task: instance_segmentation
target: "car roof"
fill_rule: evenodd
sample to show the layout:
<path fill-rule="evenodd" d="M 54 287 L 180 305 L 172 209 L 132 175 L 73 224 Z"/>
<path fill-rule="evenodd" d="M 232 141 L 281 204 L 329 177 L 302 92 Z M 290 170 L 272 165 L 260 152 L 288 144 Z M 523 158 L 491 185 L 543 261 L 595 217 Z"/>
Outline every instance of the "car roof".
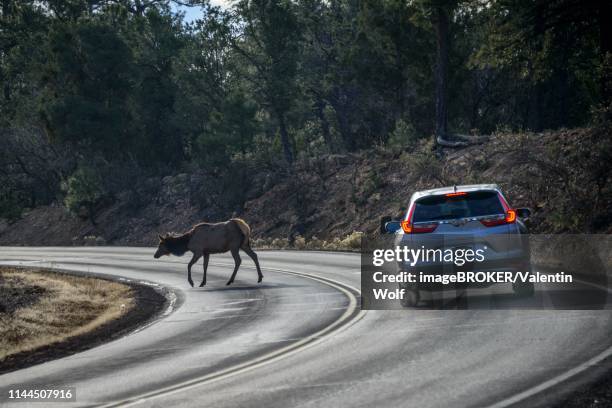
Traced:
<path fill-rule="evenodd" d="M 411 199 L 413 201 L 420 198 L 425 196 L 438 195 L 446 194 L 456 192 L 469 192 L 487 190 L 492 190 L 496 191 L 501 192 L 499 186 L 496 184 L 473 184 L 471 185 L 459 185 L 426 190 L 419 191 L 414 193 Z"/>

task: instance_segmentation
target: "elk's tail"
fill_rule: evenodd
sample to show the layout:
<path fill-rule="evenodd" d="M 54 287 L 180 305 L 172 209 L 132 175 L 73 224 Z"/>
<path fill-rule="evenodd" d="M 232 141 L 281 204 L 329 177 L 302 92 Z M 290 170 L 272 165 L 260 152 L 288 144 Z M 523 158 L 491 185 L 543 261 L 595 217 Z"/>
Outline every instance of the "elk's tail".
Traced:
<path fill-rule="evenodd" d="M 234 218 L 230 219 L 237 224 L 241 231 L 243 235 L 243 238 L 242 245 L 250 246 L 249 245 L 251 230 L 247 223 L 243 220 L 239 218 Z"/>

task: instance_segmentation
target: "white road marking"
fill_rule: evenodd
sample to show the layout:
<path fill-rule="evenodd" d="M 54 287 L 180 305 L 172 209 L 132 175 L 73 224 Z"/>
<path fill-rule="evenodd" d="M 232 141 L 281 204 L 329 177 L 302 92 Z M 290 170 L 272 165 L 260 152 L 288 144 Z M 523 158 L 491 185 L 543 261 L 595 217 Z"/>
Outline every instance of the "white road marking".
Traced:
<path fill-rule="evenodd" d="M 289 345 L 253 359 L 228 368 L 154 391 L 107 404 L 99 405 L 99 407 L 127 407 L 139 404 L 158 398 L 174 394 L 185 390 L 240 374 L 271 363 L 295 354 L 322 342 L 329 336 L 342 331 L 356 323 L 365 315 L 366 311 L 360 311 L 355 314 L 359 307 L 358 298 L 346 288 L 360 294 L 360 291 L 349 285 L 330 279 L 308 274 L 273 268 L 266 268 L 263 270 L 269 270 L 311 279 L 332 287 L 346 295 L 349 300 L 349 304 L 342 315 L 335 321 L 321 330 Z"/>
<path fill-rule="evenodd" d="M 547 389 L 557 385 L 567 380 L 576 375 L 577 375 L 594 366 L 612 355 L 612 346 L 598 355 L 574 368 L 573 368 L 558 376 L 544 382 L 538 385 L 492 405 L 488 408 L 500 408 L 512 406 Z"/>
<path fill-rule="evenodd" d="M 489 406 L 489 408 L 502 408 L 514 405 L 526 399 L 536 395 L 569 379 L 579 374 L 596 365 L 612 355 L 612 347 L 609 348 L 585 362 L 555 377 L 515 395 Z M 577 281 L 590 286 L 605 290 L 609 293 L 612 293 L 612 289 L 600 285 L 577 279 Z"/>

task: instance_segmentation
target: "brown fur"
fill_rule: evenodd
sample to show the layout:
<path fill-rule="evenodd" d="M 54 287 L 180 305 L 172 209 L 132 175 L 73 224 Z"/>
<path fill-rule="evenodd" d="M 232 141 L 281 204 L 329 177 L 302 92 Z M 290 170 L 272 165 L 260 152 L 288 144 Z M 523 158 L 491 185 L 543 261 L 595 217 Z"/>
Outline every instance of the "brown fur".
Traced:
<path fill-rule="evenodd" d="M 166 236 L 164 239 L 164 243 L 169 252 L 173 255 L 180 256 L 184 255 L 184 254 L 188 249 L 189 240 L 191 239 L 191 235 L 189 231 L 188 233 L 178 236 Z"/>
<path fill-rule="evenodd" d="M 233 221 L 237 223 L 240 229 L 243 234 L 245 240 L 244 244 L 249 244 L 250 236 L 251 232 L 250 228 L 247 223 L 243 220 L 239 218 L 233 218 L 229 221 Z"/>
<path fill-rule="evenodd" d="M 227 221 L 218 223 L 200 223 L 184 234 L 159 236 L 159 245 L 154 257 L 158 258 L 164 255 L 174 255 L 181 256 L 189 250 L 194 254 L 188 265 L 188 280 L 192 287 L 191 268 L 200 258 L 204 256 L 204 274 L 201 286 L 206 285 L 206 272 L 210 254 L 231 251 L 236 265 L 227 285 L 231 284 L 234 280 L 241 261 L 239 250 L 242 249 L 255 263 L 258 275 L 258 282 L 261 282 L 263 278 L 258 261 L 258 257 L 250 247 L 250 228 L 244 220 L 238 218 L 234 218 Z"/>

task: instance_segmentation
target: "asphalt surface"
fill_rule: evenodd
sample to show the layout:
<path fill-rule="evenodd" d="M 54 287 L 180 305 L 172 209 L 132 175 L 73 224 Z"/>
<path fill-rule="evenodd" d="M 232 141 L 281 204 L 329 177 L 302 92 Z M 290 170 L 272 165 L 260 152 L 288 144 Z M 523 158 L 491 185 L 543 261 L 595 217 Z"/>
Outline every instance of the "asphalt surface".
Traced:
<path fill-rule="evenodd" d="M 186 280 L 186 264 L 190 257 L 153 260 L 151 248 L 0 248 L 0 263 L 69 269 L 158 283 L 175 291 L 175 305 L 154 323 L 122 338 L 78 354 L 0 376 L 0 406 L 26 407 L 28 403 L 7 404 L 6 393 L 11 388 L 76 387 L 76 406 L 238 407 L 339 406 L 361 407 L 386 406 L 444 407 L 529 405 L 558 403 L 575 379 L 597 370 L 612 352 L 612 314 L 610 310 L 581 311 L 545 310 L 445 310 L 359 311 L 358 298 L 360 282 L 359 254 L 276 251 L 259 251 L 265 281 L 259 285 L 252 261 L 245 256 L 234 285 L 224 286 L 234 266 L 230 256 L 212 255 L 206 288 L 190 288 Z M 201 279 L 201 263 L 193 267 L 195 284 Z"/>

